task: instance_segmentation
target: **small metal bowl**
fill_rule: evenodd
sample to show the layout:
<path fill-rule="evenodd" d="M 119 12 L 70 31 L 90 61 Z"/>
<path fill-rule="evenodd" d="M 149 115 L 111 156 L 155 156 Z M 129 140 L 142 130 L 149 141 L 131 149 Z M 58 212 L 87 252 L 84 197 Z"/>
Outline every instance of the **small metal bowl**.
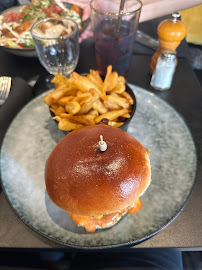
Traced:
<path fill-rule="evenodd" d="M 121 129 L 127 132 L 129 125 L 135 113 L 136 109 L 136 98 L 134 93 L 130 87 L 129 88 L 128 84 L 126 84 L 126 92 L 128 92 L 131 96 L 133 98 L 134 104 L 132 106 L 131 117 L 126 120 L 123 125 L 119 127 Z"/>

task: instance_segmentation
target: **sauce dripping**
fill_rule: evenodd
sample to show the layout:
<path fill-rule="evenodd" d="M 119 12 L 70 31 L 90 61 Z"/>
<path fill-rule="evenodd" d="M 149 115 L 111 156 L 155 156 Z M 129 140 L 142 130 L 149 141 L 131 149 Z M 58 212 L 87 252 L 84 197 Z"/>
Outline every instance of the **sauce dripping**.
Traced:
<path fill-rule="evenodd" d="M 94 217 L 88 216 L 81 216 L 68 213 L 69 215 L 75 223 L 79 226 L 83 226 L 86 230 L 86 231 L 90 233 L 94 233 L 96 231 L 96 227 L 97 225 L 101 227 L 106 227 L 109 223 L 114 222 L 114 224 L 117 220 L 119 218 L 125 214 L 127 212 L 131 214 L 137 213 L 141 208 L 142 207 L 142 203 L 140 199 L 137 199 L 131 206 L 118 212 L 113 213 L 106 215 Z"/>
<path fill-rule="evenodd" d="M 129 208 L 127 212 L 130 214 L 133 214 L 138 212 L 142 207 L 142 203 L 140 199 L 139 199 L 134 202 L 136 203 L 132 203 L 134 204 L 130 207 Z"/>

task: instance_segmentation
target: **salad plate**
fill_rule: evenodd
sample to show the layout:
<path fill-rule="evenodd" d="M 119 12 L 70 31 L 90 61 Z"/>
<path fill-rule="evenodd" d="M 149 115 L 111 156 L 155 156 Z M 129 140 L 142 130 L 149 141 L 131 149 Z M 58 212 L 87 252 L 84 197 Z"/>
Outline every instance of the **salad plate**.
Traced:
<path fill-rule="evenodd" d="M 7 51 L 13 54 L 21 56 L 30 57 L 36 57 L 37 55 L 34 47 L 34 43 L 31 35 L 30 30 L 32 26 L 35 22 L 49 17 L 56 18 L 70 18 L 77 22 L 79 28 L 80 34 L 86 29 L 89 23 L 89 19 L 82 21 L 83 9 L 75 5 L 67 3 L 63 3 L 61 8 L 57 3 L 59 1 L 53 0 L 43 0 L 45 1 L 32 0 L 31 4 L 19 6 L 15 6 L 4 11 L 0 15 L 0 45 Z"/>
<path fill-rule="evenodd" d="M 137 99 L 137 108 L 129 126 L 128 132 L 149 149 L 152 171 L 151 184 L 147 191 L 141 198 L 143 205 L 141 211 L 133 215 L 127 215 L 112 228 L 99 230 L 92 234 L 87 233 L 84 228 L 79 227 L 73 222 L 65 211 L 53 204 L 46 191 L 44 176 L 44 170 L 46 161 L 56 144 L 64 137 L 64 133 L 57 128 L 50 115 L 49 110 L 43 100 L 45 93 L 36 97 L 22 109 L 10 125 L 3 142 L 0 161 L 2 185 L 5 194 L 10 204 L 22 221 L 39 234 L 64 246 L 86 249 L 99 249 L 131 245 L 135 245 L 144 241 L 157 234 L 167 226 L 181 213 L 192 193 L 197 169 L 197 159 L 194 141 L 188 127 L 180 115 L 168 104 L 153 94 L 139 87 L 129 84 Z"/>

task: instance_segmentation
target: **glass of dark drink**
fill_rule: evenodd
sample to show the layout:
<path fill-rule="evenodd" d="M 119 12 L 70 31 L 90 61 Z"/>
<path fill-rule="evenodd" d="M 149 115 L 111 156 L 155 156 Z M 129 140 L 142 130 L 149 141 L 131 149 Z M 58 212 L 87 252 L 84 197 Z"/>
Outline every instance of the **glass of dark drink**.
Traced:
<path fill-rule="evenodd" d="M 120 12 L 120 0 L 93 0 L 90 2 L 91 12 L 91 17 L 94 31 L 95 51 L 97 67 L 98 70 L 101 75 L 106 75 L 107 65 L 112 65 L 114 71 L 117 71 L 119 75 L 123 75 L 126 79 L 129 70 L 134 44 L 136 32 L 139 21 L 140 14 L 142 5 L 141 1 L 137 0 L 125 0 L 124 6 L 122 12 Z"/>

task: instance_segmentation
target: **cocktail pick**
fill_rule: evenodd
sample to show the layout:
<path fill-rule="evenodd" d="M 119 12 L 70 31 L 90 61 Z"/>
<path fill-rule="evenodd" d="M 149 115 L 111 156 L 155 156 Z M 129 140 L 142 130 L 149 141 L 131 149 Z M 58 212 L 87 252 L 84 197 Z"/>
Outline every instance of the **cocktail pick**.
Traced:
<path fill-rule="evenodd" d="M 104 136 L 100 135 L 99 147 L 100 151 L 106 151 L 107 147 L 107 145 L 105 141 L 104 142 L 103 137 Z"/>

